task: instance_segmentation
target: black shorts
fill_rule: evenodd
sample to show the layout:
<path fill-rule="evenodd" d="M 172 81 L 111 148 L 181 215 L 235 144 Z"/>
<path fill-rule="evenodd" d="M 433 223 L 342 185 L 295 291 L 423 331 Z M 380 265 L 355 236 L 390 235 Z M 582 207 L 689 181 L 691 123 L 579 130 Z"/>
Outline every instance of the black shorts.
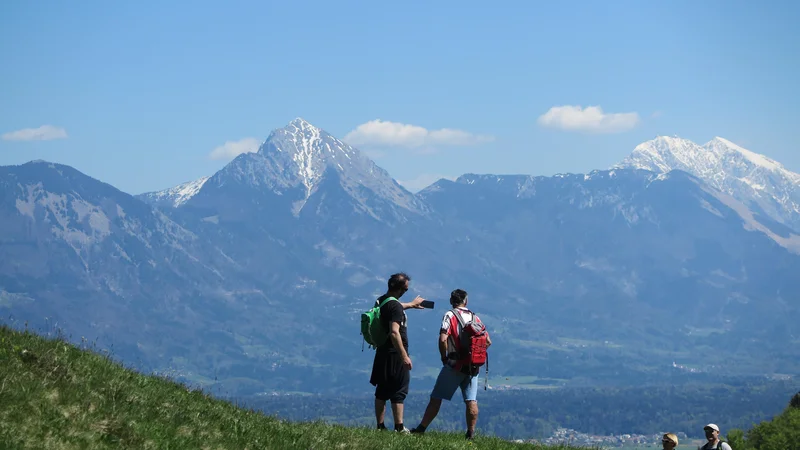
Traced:
<path fill-rule="evenodd" d="M 399 404 L 403 403 L 408 393 L 410 378 L 410 372 L 408 368 L 404 366 L 401 355 L 393 349 L 388 350 L 378 350 L 375 355 L 370 382 L 372 385 L 376 386 L 375 395 L 376 398 L 384 401 L 389 400 L 393 403 Z"/>

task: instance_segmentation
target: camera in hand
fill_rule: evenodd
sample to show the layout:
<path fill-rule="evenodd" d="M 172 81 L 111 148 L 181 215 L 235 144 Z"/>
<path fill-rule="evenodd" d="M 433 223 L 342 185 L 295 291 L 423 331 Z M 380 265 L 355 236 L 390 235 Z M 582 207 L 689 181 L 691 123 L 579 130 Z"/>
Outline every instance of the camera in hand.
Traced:
<path fill-rule="evenodd" d="M 433 309 L 434 307 L 435 302 L 433 301 L 425 300 L 421 302 L 421 306 L 424 308 Z"/>

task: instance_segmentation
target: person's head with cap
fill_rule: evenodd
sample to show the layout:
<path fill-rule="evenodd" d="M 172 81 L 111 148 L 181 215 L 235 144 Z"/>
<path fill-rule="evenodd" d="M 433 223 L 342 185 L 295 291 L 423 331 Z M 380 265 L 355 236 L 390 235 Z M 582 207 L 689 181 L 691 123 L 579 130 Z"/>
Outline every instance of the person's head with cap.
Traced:
<path fill-rule="evenodd" d="M 704 429 L 706 438 L 708 441 L 713 443 L 719 440 L 719 435 L 720 431 L 719 427 L 715 424 L 712 423 L 705 426 Z"/>
<path fill-rule="evenodd" d="M 675 448 L 679 443 L 678 438 L 675 434 L 671 433 L 665 433 L 662 438 L 662 445 L 664 450 L 671 450 Z"/>

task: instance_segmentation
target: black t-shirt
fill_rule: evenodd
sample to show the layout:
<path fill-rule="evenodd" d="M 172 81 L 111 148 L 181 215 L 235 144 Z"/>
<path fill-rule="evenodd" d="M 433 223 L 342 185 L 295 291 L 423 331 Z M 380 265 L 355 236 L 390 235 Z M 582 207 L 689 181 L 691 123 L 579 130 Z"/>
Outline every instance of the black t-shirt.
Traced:
<path fill-rule="evenodd" d="M 381 325 L 389 332 L 391 331 L 390 322 L 398 322 L 400 325 L 400 331 L 401 340 L 407 353 L 408 350 L 408 343 L 406 321 L 406 315 L 400 302 L 392 300 L 388 302 L 381 307 L 380 317 Z M 380 350 L 387 350 L 394 349 L 394 344 L 391 337 L 378 349 Z M 378 305 L 389 296 L 384 295 L 378 299 L 376 305 Z"/>

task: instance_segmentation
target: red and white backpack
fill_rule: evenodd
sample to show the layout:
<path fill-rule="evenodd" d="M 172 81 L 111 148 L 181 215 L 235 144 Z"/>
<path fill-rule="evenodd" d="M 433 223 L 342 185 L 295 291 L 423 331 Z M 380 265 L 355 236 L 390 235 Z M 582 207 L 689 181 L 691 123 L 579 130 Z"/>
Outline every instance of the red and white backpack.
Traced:
<path fill-rule="evenodd" d="M 485 325 L 481 321 L 479 317 L 469 310 L 463 309 L 461 310 L 469 313 L 472 319 L 466 323 L 457 309 L 453 309 L 450 323 L 451 335 L 456 351 L 455 370 L 461 370 L 468 367 L 470 374 L 476 375 L 482 365 L 486 364 L 488 369 L 488 356 L 487 352 L 488 336 Z"/>

